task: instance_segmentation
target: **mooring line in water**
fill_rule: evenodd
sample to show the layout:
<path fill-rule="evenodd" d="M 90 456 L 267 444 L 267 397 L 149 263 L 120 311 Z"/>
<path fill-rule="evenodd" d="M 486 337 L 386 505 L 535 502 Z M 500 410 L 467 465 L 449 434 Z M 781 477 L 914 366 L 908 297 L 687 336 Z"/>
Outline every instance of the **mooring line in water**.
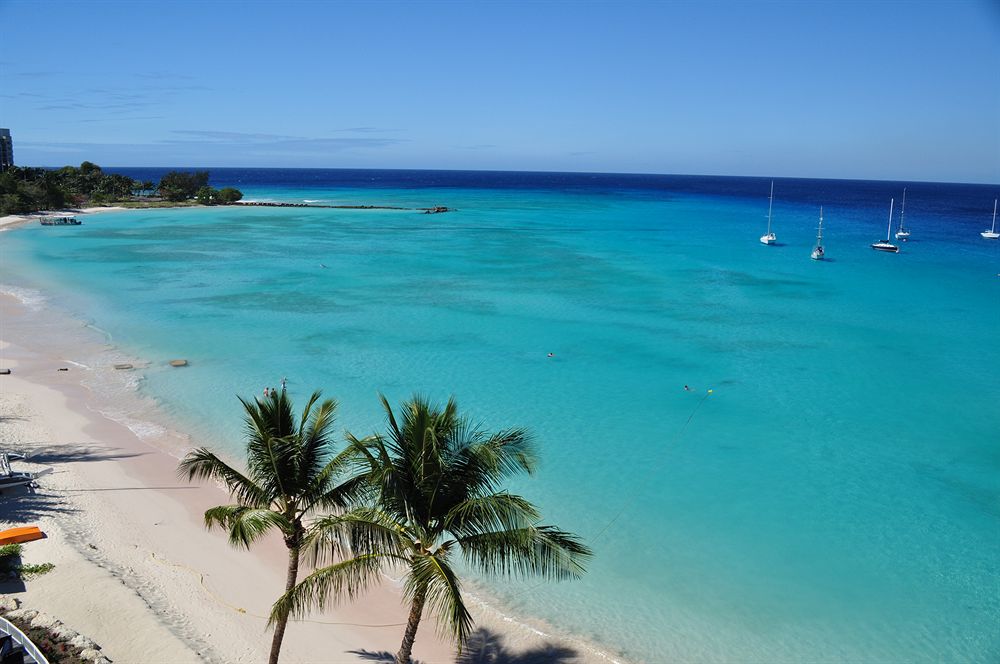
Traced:
<path fill-rule="evenodd" d="M 599 531 L 593 536 L 592 541 L 595 541 L 603 535 L 622 515 L 625 511 L 635 503 L 639 496 L 648 486 L 651 481 L 659 472 L 665 464 L 667 459 L 666 454 L 662 455 L 659 463 L 655 465 L 646 480 L 635 489 L 632 494 L 608 523 Z M 713 393 L 713 389 L 708 389 L 706 393 L 698 402 L 683 425 L 674 436 L 673 440 L 669 441 L 668 446 L 677 443 L 700 408 Z"/>
<path fill-rule="evenodd" d="M 645 481 L 638 486 L 624 503 L 617 513 L 592 537 L 591 543 L 596 541 L 609 530 L 614 523 L 635 503 L 639 496 L 656 476 L 665 464 L 667 459 L 665 454 L 661 456 L 660 463 L 654 466 Z M 705 394 L 697 403 L 682 426 L 667 445 L 675 444 L 681 437 L 701 407 L 713 393 L 713 389 L 708 389 Z M 534 591 L 547 583 L 546 580 L 534 585 L 512 595 L 515 598 Z"/>

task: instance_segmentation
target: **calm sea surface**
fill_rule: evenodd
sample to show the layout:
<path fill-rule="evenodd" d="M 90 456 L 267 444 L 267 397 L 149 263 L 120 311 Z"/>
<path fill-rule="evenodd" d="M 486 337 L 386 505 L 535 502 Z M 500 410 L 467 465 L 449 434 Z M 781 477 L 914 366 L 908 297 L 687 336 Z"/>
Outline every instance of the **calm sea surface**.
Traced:
<path fill-rule="evenodd" d="M 536 434 L 543 458 L 540 473 L 511 487 L 541 506 L 547 520 L 582 535 L 597 553 L 585 580 L 560 585 L 484 580 L 475 586 L 513 615 L 538 618 L 637 661 L 784 662 L 995 662 L 1000 660 L 1000 242 L 980 238 L 1000 186 L 777 179 L 773 222 L 779 246 L 763 246 L 769 179 L 509 173 L 213 169 L 214 186 L 237 186 L 251 200 L 455 208 L 437 216 L 411 211 L 239 208 L 136 211 L 86 217 L 76 229 L 31 226 L 0 234 L 0 281 L 19 292 L 42 291 L 48 304 L 92 323 L 125 353 L 151 362 L 139 389 L 199 441 L 238 454 L 241 444 L 238 395 L 251 396 L 285 378 L 300 401 L 316 387 L 341 401 L 340 425 L 360 436 L 382 428 L 377 392 L 396 402 L 418 392 L 442 401 L 454 393 L 462 408 L 488 427 L 527 426 Z M 897 256 L 872 251 L 868 244 L 885 235 L 890 197 L 900 198 L 904 185 L 911 239 Z M 824 208 L 825 262 L 809 260 L 821 204 Z M 157 169 L 117 169 L 136 178 L 159 179 Z M 163 366 L 177 356 L 192 362 L 184 371 Z"/>

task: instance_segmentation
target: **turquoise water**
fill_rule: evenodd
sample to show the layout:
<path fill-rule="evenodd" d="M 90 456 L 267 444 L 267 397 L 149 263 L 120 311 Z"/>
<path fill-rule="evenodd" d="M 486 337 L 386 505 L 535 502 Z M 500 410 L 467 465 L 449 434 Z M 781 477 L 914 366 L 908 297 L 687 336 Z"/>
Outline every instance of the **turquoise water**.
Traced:
<path fill-rule="evenodd" d="M 583 535 L 598 554 L 582 582 L 544 585 L 485 580 L 478 586 L 519 617 L 535 617 L 638 661 L 998 661 L 1000 650 L 1000 244 L 979 239 L 993 196 L 976 211 L 906 202 L 914 238 L 898 256 L 873 252 L 867 245 L 885 231 L 885 209 L 856 205 L 843 193 L 824 213 L 828 262 L 809 261 L 818 205 L 775 201 L 775 226 L 782 246 L 761 246 L 767 190 L 759 196 L 508 188 L 439 187 L 431 189 L 279 187 L 246 188 L 247 198 L 454 207 L 454 212 L 434 216 L 405 211 L 239 208 L 126 212 L 87 217 L 80 228 L 27 227 L 0 235 L 2 283 L 43 290 L 51 302 L 107 331 L 116 345 L 152 363 L 141 390 L 199 439 L 237 454 L 241 445 L 237 395 L 253 395 L 284 378 L 300 400 L 317 386 L 341 402 L 340 425 L 360 435 L 382 427 L 377 391 L 397 402 L 417 391 L 441 400 L 454 393 L 462 407 L 489 427 L 528 426 L 541 444 L 542 471 L 512 487 L 542 506 L 546 520 Z M 184 371 L 162 367 L 175 356 L 191 360 Z"/>

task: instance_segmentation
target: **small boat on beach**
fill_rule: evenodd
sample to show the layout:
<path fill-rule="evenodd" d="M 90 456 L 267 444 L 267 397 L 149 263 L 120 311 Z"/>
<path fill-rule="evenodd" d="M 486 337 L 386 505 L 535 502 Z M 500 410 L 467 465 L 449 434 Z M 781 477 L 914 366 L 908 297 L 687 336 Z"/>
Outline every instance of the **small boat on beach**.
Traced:
<path fill-rule="evenodd" d="M 1000 238 L 1000 234 L 996 230 L 997 206 L 997 199 L 995 199 L 994 206 L 992 228 L 988 231 L 984 230 L 981 234 L 982 237 L 988 239 L 996 239 Z"/>
<path fill-rule="evenodd" d="M 44 226 L 82 225 L 83 224 L 72 215 L 60 215 L 58 216 L 47 216 L 39 218 L 39 223 Z"/>
<path fill-rule="evenodd" d="M 871 247 L 876 250 L 886 252 L 895 253 L 899 253 L 899 248 L 890 242 L 891 233 L 892 217 L 894 199 L 891 199 L 887 232 L 887 236 L 885 240 L 879 240 L 872 244 Z"/>
<path fill-rule="evenodd" d="M 773 245 L 776 241 L 776 237 L 775 233 L 771 231 L 772 210 L 773 200 L 773 181 L 772 179 L 770 188 L 769 203 L 768 218 L 767 231 L 764 235 L 760 237 L 760 243 L 767 245 Z"/>
<path fill-rule="evenodd" d="M 910 236 L 910 232 L 904 227 L 904 213 L 905 207 L 906 189 L 904 188 L 903 196 L 901 205 L 899 223 L 898 229 L 895 235 L 896 239 L 906 241 Z"/>
<path fill-rule="evenodd" d="M 820 212 L 818 232 L 816 241 L 816 245 L 811 254 L 811 258 L 814 260 L 823 260 L 825 255 L 824 249 L 822 245 L 822 226 L 823 220 L 822 207 L 821 205 Z"/>

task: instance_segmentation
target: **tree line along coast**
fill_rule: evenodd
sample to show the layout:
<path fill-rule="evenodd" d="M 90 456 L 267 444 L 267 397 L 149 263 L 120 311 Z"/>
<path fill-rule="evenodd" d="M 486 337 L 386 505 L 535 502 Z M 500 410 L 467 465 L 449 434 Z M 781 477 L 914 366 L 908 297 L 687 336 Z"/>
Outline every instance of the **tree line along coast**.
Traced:
<path fill-rule="evenodd" d="M 127 207 L 150 207 L 192 204 L 207 205 L 226 205 L 242 200 L 243 192 L 231 187 L 217 189 L 209 186 L 209 171 L 169 171 L 157 182 L 136 180 L 123 175 L 104 172 L 100 166 L 85 160 L 79 167 L 68 166 L 58 169 L 13 166 L 0 173 L 0 216 L 79 207 L 113 205 Z"/>

